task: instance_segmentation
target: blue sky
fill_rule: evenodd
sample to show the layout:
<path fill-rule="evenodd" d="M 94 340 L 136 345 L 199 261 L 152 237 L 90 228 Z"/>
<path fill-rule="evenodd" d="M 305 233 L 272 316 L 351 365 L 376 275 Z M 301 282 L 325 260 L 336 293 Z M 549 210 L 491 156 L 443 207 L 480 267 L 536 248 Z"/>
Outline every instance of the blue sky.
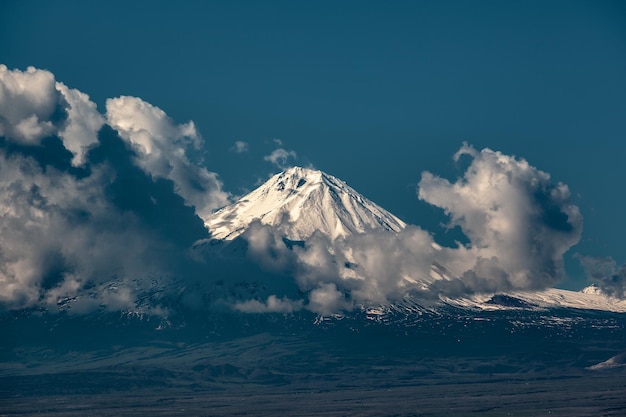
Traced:
<path fill-rule="evenodd" d="M 298 154 L 292 163 L 315 166 L 346 181 L 352 187 L 406 221 L 423 227 L 444 241 L 454 237 L 439 225 L 444 219 L 440 210 L 417 199 L 416 186 L 424 169 L 452 180 L 463 173 L 451 158 L 465 140 L 478 149 L 486 147 L 520 157 L 568 185 L 585 219 L 582 241 L 569 252 L 593 256 L 612 256 L 620 265 L 626 261 L 622 240 L 626 231 L 623 159 L 626 151 L 626 7 L 622 2 L 594 1 L 508 2 L 504 1 L 322 2 L 86 2 L 4 1 L 0 7 L 0 60 L 10 68 L 24 69 L 30 65 L 53 72 L 57 79 L 88 94 L 102 112 L 107 98 L 123 95 L 137 96 L 159 107 L 180 124 L 192 119 L 206 142 L 205 166 L 222 177 L 225 189 L 236 194 L 252 189 L 278 167 L 263 159 L 282 141 L 282 147 Z M 580 287 L 583 272 L 568 255 L 567 266 L 572 280 L 564 286 Z M 237 140 L 248 143 L 248 152 L 238 154 L 231 150 Z"/>

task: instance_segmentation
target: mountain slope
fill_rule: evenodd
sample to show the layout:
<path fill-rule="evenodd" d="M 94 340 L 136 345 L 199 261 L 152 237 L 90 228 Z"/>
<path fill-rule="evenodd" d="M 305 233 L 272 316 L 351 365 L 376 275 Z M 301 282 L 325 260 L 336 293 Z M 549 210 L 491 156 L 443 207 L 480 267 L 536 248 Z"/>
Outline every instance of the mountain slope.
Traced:
<path fill-rule="evenodd" d="M 318 231 L 333 239 L 376 229 L 381 229 L 398 232 L 406 226 L 404 222 L 371 201 L 361 195 L 342 181 L 321 171 L 298 167 L 293 167 L 272 177 L 265 183 L 233 204 L 218 211 L 209 218 L 205 224 L 215 239 L 233 240 L 246 230 L 254 220 L 258 220 L 263 224 L 269 225 L 281 230 L 286 238 L 296 241 L 302 241 Z"/>
<path fill-rule="evenodd" d="M 617 312 L 626 312 L 626 300 L 622 300 L 603 294 L 593 285 L 578 292 L 574 291 L 553 288 L 549 288 L 541 291 L 517 291 L 499 294 L 482 294 L 469 297 L 454 299 L 446 299 L 445 303 L 453 306 L 488 311 L 517 309 L 536 310 L 555 308 L 561 308 Z"/>

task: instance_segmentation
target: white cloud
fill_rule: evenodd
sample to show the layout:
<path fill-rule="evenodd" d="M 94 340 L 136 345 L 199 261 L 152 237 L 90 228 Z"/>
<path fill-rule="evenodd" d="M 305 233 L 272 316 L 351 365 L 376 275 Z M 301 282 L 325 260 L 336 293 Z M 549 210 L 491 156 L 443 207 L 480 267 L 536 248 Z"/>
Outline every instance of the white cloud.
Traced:
<path fill-rule="evenodd" d="M 62 94 L 68 106 L 66 110 L 68 115 L 67 121 L 58 133 L 62 140 L 64 145 L 74 156 L 72 160 L 72 165 L 77 166 L 81 166 L 86 162 L 85 158 L 89 148 L 98 143 L 98 139 L 97 134 L 104 122 L 104 119 L 97 110 L 94 102 L 90 101 L 89 96 L 75 89 L 71 89 L 62 83 L 56 82 L 56 89 Z"/>
<path fill-rule="evenodd" d="M 0 150 L 0 303 L 11 308 L 29 307 L 42 301 L 53 306 L 61 298 L 74 296 L 87 286 L 109 280 L 114 276 L 144 276 L 162 264 L 157 260 L 144 258 L 147 253 L 154 253 L 160 243 L 139 226 L 135 217 L 118 211 L 108 200 L 104 192 L 110 177 L 107 167 L 93 167 L 90 176 L 79 179 L 50 167 L 44 172 L 34 159 L 15 155 L 10 158 Z M 107 301 L 99 299 L 98 304 Z"/>
<path fill-rule="evenodd" d="M 241 141 L 236 141 L 231 149 L 233 151 L 238 154 L 246 152 L 249 150 L 249 146 L 247 142 Z"/>
<path fill-rule="evenodd" d="M 217 175 L 203 167 L 191 163 L 188 156 L 189 149 L 199 151 L 203 142 L 193 122 L 180 125 L 171 120 L 161 109 L 135 97 L 122 96 L 114 99 L 108 99 L 106 103 L 108 123 L 117 130 L 121 137 L 130 143 L 136 154 L 136 164 L 154 178 L 163 178 L 173 181 L 176 193 L 183 197 L 187 204 L 193 206 L 199 218 L 206 219 L 217 208 L 224 206 L 229 202 L 229 195 L 222 190 L 222 184 Z"/>
<path fill-rule="evenodd" d="M 270 295 L 265 302 L 257 300 L 248 300 L 243 302 L 239 302 L 235 304 L 234 308 L 239 311 L 247 313 L 266 313 L 270 312 L 277 313 L 291 313 L 302 309 L 303 305 L 303 300 L 292 300 L 288 298 L 279 298 L 274 295 Z"/>
<path fill-rule="evenodd" d="M 399 299 L 412 289 L 419 288 L 416 283 L 426 284 L 433 280 L 429 276 L 430 268 L 438 253 L 432 248 L 433 241 L 430 235 L 417 227 L 411 226 L 397 235 L 391 232 L 383 231 L 354 235 L 344 239 L 332 240 L 317 232 L 307 239 L 303 247 L 295 246 L 290 250 L 283 241 L 280 231 L 256 221 L 242 236 L 248 243 L 248 257 L 267 270 L 295 278 L 300 290 L 308 294 L 309 302 L 305 308 L 320 314 L 328 314 L 351 308 L 353 304 L 385 303 L 393 299 Z"/>
<path fill-rule="evenodd" d="M 244 232 L 242 236 L 248 243 L 247 255 L 253 260 L 258 263 L 267 270 L 275 272 L 289 270 L 295 256 L 286 246 L 282 238 L 277 231 L 257 220 L 251 223 L 248 229 Z"/>
<path fill-rule="evenodd" d="M 4 65 L 0 65 L 0 135 L 22 144 L 29 145 L 38 144 L 42 138 L 54 133 L 55 129 L 51 120 L 60 104 L 59 95 L 55 87 L 55 80 L 52 73 L 30 67 L 24 72 L 17 70 L 11 71 Z"/>
<path fill-rule="evenodd" d="M 119 211 L 108 187 L 116 181 L 116 167 L 109 160 L 91 165 L 87 176 L 77 177 L 60 167 L 46 166 L 45 170 L 26 147 L 40 144 L 45 137 L 55 134 L 73 155 L 72 165 L 78 166 L 86 164 L 89 149 L 98 144 L 98 132 L 105 119 L 87 95 L 56 81 L 52 73 L 30 67 L 25 71 L 11 71 L 0 65 L 0 133 L 7 141 L 27 146 L 9 155 L 0 148 L 0 305 L 9 308 L 21 308 L 41 304 L 52 306 L 64 298 L 73 298 L 72 309 L 86 311 L 102 307 L 112 309 L 129 308 L 136 302 L 135 293 L 153 281 L 154 274 L 167 273 L 168 253 L 180 254 L 169 236 L 162 236 L 160 230 L 148 230 L 140 209 Z M 202 216 L 228 201 L 228 195 L 222 191 L 217 175 L 190 161 L 187 151 L 200 148 L 202 141 L 192 122 L 178 126 L 158 108 L 131 96 L 110 100 L 109 122 L 120 131 L 120 136 L 130 143 L 135 152 L 135 163 L 153 178 L 166 178 L 173 182 L 175 191 Z"/>
<path fill-rule="evenodd" d="M 30 67 L 24 72 L 17 70 L 10 70 L 4 65 L 0 65 L 0 136 L 23 145 L 38 145 L 43 138 L 53 135 L 58 135 L 66 148 L 74 155 L 72 162 L 74 166 L 84 165 L 87 150 L 97 142 L 97 133 L 104 121 L 87 95 L 56 81 L 51 72 Z"/>
<path fill-rule="evenodd" d="M 409 226 L 398 234 L 382 231 L 358 235 L 341 242 L 345 246 L 339 253 L 348 255 L 341 259 L 341 265 L 348 263 L 354 266 L 341 272 L 344 277 L 353 276 L 361 280 L 358 285 L 351 290 L 351 297 L 360 302 L 375 303 L 385 303 L 389 300 L 400 299 L 411 289 L 428 284 L 431 279 L 429 274 L 432 263 L 436 260 L 437 253 L 432 246 L 433 241 L 431 235 L 418 227 Z"/>
<path fill-rule="evenodd" d="M 35 115 L 30 115 L 20 120 L 16 125 L 8 127 L 5 130 L 10 137 L 23 144 L 30 145 L 38 144 L 39 140 L 50 135 L 55 131 L 55 128 L 50 121 L 42 121 Z"/>
<path fill-rule="evenodd" d="M 296 152 L 292 150 L 288 150 L 281 148 L 277 148 L 272 152 L 268 155 L 264 156 L 264 160 L 270 162 L 278 167 L 282 169 L 286 168 L 288 165 L 287 163 L 290 158 L 294 159 L 298 158 Z"/>
<path fill-rule="evenodd" d="M 463 177 L 453 183 L 427 172 L 423 172 L 419 187 L 419 198 L 442 209 L 449 215 L 451 226 L 459 226 L 470 241 L 469 250 L 484 267 L 484 260 L 497 259 L 498 268 L 507 274 L 506 284 L 515 289 L 533 289 L 544 288 L 553 284 L 564 276 L 562 256 L 568 249 L 579 241 L 582 230 L 582 217 L 577 207 L 572 203 L 568 187 L 562 183 L 553 184 L 548 174 L 533 167 L 527 161 L 487 149 L 480 152 L 465 144 L 454 156 L 455 160 L 468 155 L 472 160 Z M 488 270 L 483 267 L 482 271 L 488 275 L 473 277 L 484 279 L 497 278 L 489 276 Z M 468 265 L 467 270 L 469 274 L 478 272 Z"/>
<path fill-rule="evenodd" d="M 325 316 L 345 310 L 351 309 L 351 306 L 349 302 L 345 300 L 345 296 L 343 292 L 339 291 L 334 283 L 321 283 L 318 287 L 312 290 L 309 294 L 309 301 L 307 305 L 307 309 L 320 315 Z"/>

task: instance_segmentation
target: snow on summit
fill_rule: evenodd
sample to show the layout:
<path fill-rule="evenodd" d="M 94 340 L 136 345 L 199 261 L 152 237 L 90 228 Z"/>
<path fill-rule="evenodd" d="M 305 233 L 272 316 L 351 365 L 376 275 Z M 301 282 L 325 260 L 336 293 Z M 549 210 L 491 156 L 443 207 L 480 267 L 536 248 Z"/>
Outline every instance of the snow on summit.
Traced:
<path fill-rule="evenodd" d="M 205 225 L 216 239 L 232 240 L 244 232 L 254 220 L 281 229 L 287 239 L 302 241 L 318 231 L 333 239 L 376 229 L 382 229 L 398 233 L 407 225 L 395 216 L 361 195 L 342 181 L 333 176 L 317 170 L 299 167 L 293 167 L 275 175 L 262 185 L 233 204 L 223 208 L 208 218 Z"/>

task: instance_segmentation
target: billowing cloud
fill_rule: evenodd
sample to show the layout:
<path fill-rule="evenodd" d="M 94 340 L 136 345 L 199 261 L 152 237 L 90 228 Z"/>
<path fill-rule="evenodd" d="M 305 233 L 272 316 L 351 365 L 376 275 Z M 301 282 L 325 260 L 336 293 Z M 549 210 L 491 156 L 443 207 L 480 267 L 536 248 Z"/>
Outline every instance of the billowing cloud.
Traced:
<path fill-rule="evenodd" d="M 233 274 L 229 265 L 195 254 L 205 266 L 202 272 L 185 256 L 192 241 L 207 237 L 201 220 L 230 201 L 217 175 L 196 162 L 204 143 L 193 122 L 177 124 L 163 110 L 135 97 L 124 96 L 107 100 L 105 117 L 101 116 L 87 95 L 55 80 L 51 72 L 30 68 L 23 72 L 0 66 L 0 207 L 0 306 L 13 309 L 39 305 L 52 306 L 71 298 L 73 311 L 89 311 L 96 308 L 123 309 L 137 305 L 138 295 L 172 271 L 184 281 L 187 276 L 205 280 L 210 270 Z M 454 158 L 470 158 L 468 169 L 454 183 L 425 171 L 419 183 L 418 198 L 444 210 L 452 227 L 459 227 L 469 242 L 441 248 L 430 233 L 414 225 L 397 233 L 376 231 L 333 239 L 316 232 L 304 242 L 285 241 L 279 229 L 256 222 L 240 236 L 248 259 L 266 270 L 267 274 L 246 269 L 236 276 L 264 281 L 263 290 L 232 298 L 227 290 L 221 301 L 243 312 L 291 312 L 306 309 L 325 316 L 361 304 L 383 304 L 413 294 L 423 299 L 512 290 L 535 290 L 551 286 L 564 276 L 562 255 L 581 238 L 582 218 L 565 184 L 552 182 L 549 175 L 523 160 L 484 148 L 480 152 L 464 144 Z M 626 267 L 618 268 L 613 260 L 581 260 L 591 276 L 611 294 L 624 297 Z M 276 139 L 277 148 L 265 160 L 282 167 L 297 155 Z M 187 292 L 187 298 L 197 295 L 199 306 L 209 298 Z M 246 144 L 239 141 L 234 151 L 245 151 Z M 51 151 L 60 148 L 68 151 L 61 155 Z"/>
<path fill-rule="evenodd" d="M 202 140 L 193 122 L 180 125 L 171 120 L 161 109 L 135 97 L 122 96 L 114 99 L 108 99 L 106 103 L 108 123 L 119 132 L 120 136 L 130 143 L 135 153 L 137 165 L 154 178 L 170 179 L 174 184 L 176 192 L 190 205 L 194 207 L 199 217 L 206 219 L 216 209 L 229 203 L 229 195 L 222 190 L 222 184 L 217 175 L 198 165 L 191 163 L 188 156 L 188 149 L 199 151 L 202 145 Z"/>
<path fill-rule="evenodd" d="M 431 264 L 436 260 L 432 237 L 420 228 L 414 226 L 410 226 L 398 234 L 386 231 L 373 231 L 331 241 L 328 237 L 317 234 L 307 240 L 304 248 L 294 248 L 297 258 L 296 276 L 301 287 L 308 289 L 314 288 L 322 282 L 333 284 L 349 293 L 349 298 L 358 303 L 386 303 L 392 299 L 399 299 L 411 288 L 415 288 L 416 282 L 426 286 L 431 279 L 430 272 Z"/>
<path fill-rule="evenodd" d="M 233 152 L 238 153 L 243 153 L 248 151 L 249 150 L 249 146 L 247 142 L 241 141 L 236 141 L 231 149 Z"/>
<path fill-rule="evenodd" d="M 307 306 L 309 310 L 319 314 L 325 316 L 345 310 L 349 310 L 351 307 L 350 303 L 345 298 L 345 294 L 337 289 L 336 284 L 332 283 L 321 283 L 318 287 L 312 290 L 309 294 L 309 302 Z"/>
<path fill-rule="evenodd" d="M 151 264 L 158 269 L 159 263 L 154 264 L 144 257 L 159 245 L 148 230 L 143 229 L 133 214 L 120 212 L 109 200 L 104 191 L 110 179 L 107 167 L 93 167 L 91 175 L 80 179 L 50 167 L 43 171 L 33 158 L 17 155 L 10 157 L 0 150 L 0 276 L 0 302 L 11 308 L 19 308 L 31 306 L 41 301 L 53 305 L 62 298 L 74 296 L 86 286 L 104 282 L 116 276 L 136 277 L 145 275 Z"/>
<path fill-rule="evenodd" d="M 67 121 L 64 126 L 60 128 L 58 135 L 62 140 L 64 145 L 74 156 L 72 160 L 72 165 L 77 166 L 82 166 L 85 162 L 85 158 L 88 150 L 98 142 L 97 133 L 103 124 L 104 119 L 97 110 L 94 102 L 90 101 L 89 96 L 75 89 L 70 89 L 62 83 L 58 82 L 56 84 L 57 91 L 61 93 L 67 104 L 66 110 L 67 114 Z"/>
<path fill-rule="evenodd" d="M 194 206 L 199 216 L 228 201 L 216 174 L 191 161 L 187 152 L 201 147 L 202 141 L 192 122 L 178 126 L 159 109 L 137 98 L 123 97 L 109 101 L 109 123 L 119 130 L 119 135 L 109 127 L 101 128 L 105 119 L 87 95 L 56 81 L 52 73 L 30 67 L 24 72 L 0 66 L 0 231 L 0 308 L 16 309 L 42 305 L 51 308 L 71 300 L 71 311 L 85 312 L 100 308 L 116 310 L 137 307 L 138 295 L 143 294 L 174 271 L 179 275 L 193 269 L 186 254 L 192 242 L 208 235 L 202 221 L 185 204 Z M 75 170 L 76 165 L 86 169 Z"/>
<path fill-rule="evenodd" d="M 259 264 L 265 269 L 273 272 L 290 271 L 293 267 L 294 255 L 287 247 L 279 232 L 268 226 L 263 224 L 259 221 L 254 221 L 244 233 L 242 237 L 247 243 L 247 256 Z"/>
<path fill-rule="evenodd" d="M 39 144 L 41 139 L 55 132 L 54 119 L 64 118 L 65 114 L 58 114 L 57 110 L 61 106 L 60 97 L 55 87 L 55 80 L 52 73 L 30 67 L 24 72 L 17 70 L 11 71 L 4 65 L 0 65 L 0 135 L 22 144 L 29 145 Z"/>
<path fill-rule="evenodd" d="M 304 308 L 323 315 L 349 310 L 356 304 L 383 304 L 402 297 L 419 282 L 424 285 L 433 279 L 429 276 L 431 264 L 435 259 L 432 236 L 417 227 L 410 226 L 398 235 L 391 232 L 383 231 L 360 234 L 334 240 L 320 233 L 315 233 L 301 245 L 288 247 L 279 229 L 255 221 L 242 237 L 247 243 L 247 257 L 269 272 L 282 273 L 288 277 L 294 277 L 299 289 L 305 293 L 308 300 Z M 277 283 L 276 277 L 271 276 L 272 285 Z"/>
<path fill-rule="evenodd" d="M 576 256 L 587 274 L 590 281 L 596 284 L 606 294 L 619 298 L 626 298 L 626 264 L 619 267 L 614 259 L 610 257 L 600 258 L 577 255 Z"/>
<path fill-rule="evenodd" d="M 582 230 L 582 217 L 578 209 L 572 202 L 568 187 L 562 183 L 552 183 L 548 174 L 533 167 L 524 159 L 520 159 L 487 149 L 479 152 L 466 144 L 453 156 L 457 162 L 461 156 L 471 157 L 471 163 L 462 177 L 453 183 L 427 172 L 423 172 L 419 187 L 419 198 L 444 210 L 450 217 L 450 226 L 459 226 L 470 241 L 468 249 L 473 265 L 466 268 L 468 279 L 476 280 L 499 281 L 498 289 L 539 289 L 553 284 L 564 276 L 562 256 L 567 250 L 579 241 Z"/>
<path fill-rule="evenodd" d="M 87 95 L 55 81 L 55 76 L 51 72 L 30 67 L 24 72 L 17 70 L 10 70 L 4 65 L 0 65 L 0 135 L 11 141 L 24 145 L 39 145 L 43 139 L 52 135 L 58 135 L 66 148 L 73 154 L 72 165 L 77 166 L 83 165 L 86 153 L 90 147 L 97 143 L 97 133 L 105 119 L 96 111 L 96 106 Z"/>

